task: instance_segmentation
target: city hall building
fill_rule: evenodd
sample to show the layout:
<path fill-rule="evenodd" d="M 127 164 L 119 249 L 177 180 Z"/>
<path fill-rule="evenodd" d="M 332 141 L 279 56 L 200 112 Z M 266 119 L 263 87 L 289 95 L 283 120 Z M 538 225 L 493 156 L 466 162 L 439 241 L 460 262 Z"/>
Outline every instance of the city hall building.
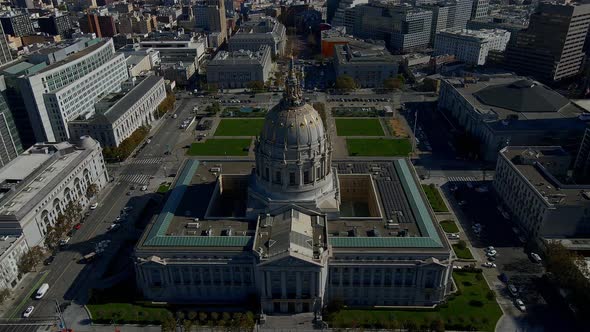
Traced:
<path fill-rule="evenodd" d="M 451 250 L 426 200 L 410 161 L 401 158 L 385 162 L 332 162 L 332 148 L 318 112 L 312 107 L 302 102 L 302 93 L 293 68 L 287 78 L 286 91 L 282 101 L 268 113 L 263 130 L 255 142 L 255 162 L 229 162 L 217 164 L 188 159 L 175 180 L 159 215 L 149 224 L 135 249 L 136 284 L 148 300 L 233 305 L 258 301 L 263 313 L 319 312 L 326 303 L 338 299 L 350 306 L 425 306 L 440 303 L 451 290 Z"/>

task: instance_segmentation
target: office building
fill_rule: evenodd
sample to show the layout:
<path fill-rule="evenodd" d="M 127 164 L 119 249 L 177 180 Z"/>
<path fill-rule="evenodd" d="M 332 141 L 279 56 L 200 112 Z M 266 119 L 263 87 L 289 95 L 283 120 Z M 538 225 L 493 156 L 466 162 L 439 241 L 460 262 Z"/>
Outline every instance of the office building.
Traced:
<path fill-rule="evenodd" d="M 12 113 L 5 99 L 4 95 L 0 94 L 0 163 L 0 167 L 4 166 L 17 157 L 23 151 L 23 147 L 20 138 Z"/>
<path fill-rule="evenodd" d="M 216 179 L 202 176 L 209 168 L 195 159 L 186 161 L 161 212 L 148 226 L 135 249 L 136 282 L 144 297 L 156 301 L 229 304 L 254 303 L 266 314 L 308 312 L 319 314 L 324 305 L 335 299 L 342 300 L 348 307 L 377 305 L 424 306 L 442 303 L 451 288 L 451 250 L 427 202 L 411 164 L 406 158 L 373 164 L 362 162 L 332 163 L 331 144 L 317 110 L 302 101 L 302 93 L 293 65 L 287 76 L 285 94 L 280 103 L 268 113 L 261 133 L 254 144 L 255 162 L 230 162 L 219 165 L 221 175 Z M 371 173 L 378 171 L 381 175 L 375 179 Z"/>
<path fill-rule="evenodd" d="M 459 60 L 471 65 L 484 65 L 486 61 L 489 51 L 504 51 L 510 38 L 510 32 L 503 30 L 498 29 L 494 30 L 467 30 L 445 31 L 439 32 L 436 36 L 434 47 L 434 55 L 453 55 Z"/>
<path fill-rule="evenodd" d="M 536 12 L 531 15 L 528 28 L 514 35 L 506 49 L 504 66 L 516 72 L 549 83 L 577 75 L 580 71 L 584 58 L 584 45 L 590 22 L 590 4 L 569 4 L 565 5 L 545 3 L 541 2 L 537 8 Z"/>
<path fill-rule="evenodd" d="M 504 148 L 500 151 L 496 167 L 493 185 L 504 206 L 506 206 L 512 221 L 517 224 L 525 239 L 531 239 L 537 241 L 542 237 L 587 237 L 590 233 L 590 217 L 587 212 L 590 207 L 590 185 L 567 184 L 567 172 L 571 159 L 570 154 L 558 146 L 510 146 Z"/>
<path fill-rule="evenodd" d="M 123 83 L 123 92 L 108 94 L 96 103 L 96 113 L 91 117 L 87 119 L 72 120 L 68 124 L 71 137 L 79 137 L 87 135 L 98 140 L 103 147 L 117 147 L 123 140 L 127 138 L 137 129 L 142 126 L 149 126 L 154 120 L 154 113 L 159 105 L 166 97 L 166 91 L 163 78 L 158 76 L 134 77 Z"/>
<path fill-rule="evenodd" d="M 248 50 L 232 51 L 233 52 L 220 51 L 207 65 L 207 83 L 216 83 L 219 88 L 246 88 L 249 82 L 258 81 L 266 83 L 270 76 L 270 72 L 272 64 L 270 47 L 267 45 L 262 45 L 258 51 L 254 52 Z"/>
<path fill-rule="evenodd" d="M 150 49 L 159 52 L 159 56 L 162 62 L 171 63 L 180 61 L 184 61 L 188 58 L 198 67 L 199 63 L 202 61 L 208 46 L 207 39 L 203 36 L 194 36 L 187 34 L 171 34 L 163 32 L 155 32 L 144 38 L 139 43 L 139 47 L 142 49 Z"/>
<path fill-rule="evenodd" d="M 253 18 L 246 22 L 243 22 L 239 29 L 234 35 L 230 37 L 228 45 L 229 51 L 239 51 L 240 49 L 254 51 L 258 51 L 262 45 L 268 45 L 271 49 L 272 56 L 282 55 L 284 53 L 287 39 L 285 26 L 272 17 L 256 17 L 258 18 Z"/>
<path fill-rule="evenodd" d="M 339 27 L 346 26 L 345 21 L 346 23 L 345 13 L 347 9 L 353 8 L 361 4 L 367 4 L 369 0 L 340 0 L 336 9 L 335 10 L 334 15 L 331 21 L 331 25 Z"/>
<path fill-rule="evenodd" d="M 422 8 L 414 7 L 408 4 L 399 5 L 393 6 L 388 3 L 375 1 L 365 5 L 359 5 L 354 8 L 355 12 L 354 15 L 355 19 L 351 33 L 355 36 L 365 39 L 385 40 L 388 47 L 392 50 L 399 52 L 409 52 L 429 46 L 432 21 L 432 11 Z"/>
<path fill-rule="evenodd" d="M 432 19 L 430 39 L 430 43 L 434 45 L 434 38 L 439 31 L 447 30 L 456 30 L 465 29 L 470 17 L 472 4 L 471 0 L 460 0 L 456 1 L 437 2 L 433 4 L 423 5 L 420 7 L 432 12 Z"/>
<path fill-rule="evenodd" d="M 40 17 L 39 16 L 38 22 L 40 31 L 54 36 L 58 35 L 63 38 L 67 38 L 71 37 L 74 27 L 69 16 L 67 15 L 56 15 L 58 14 Z"/>
<path fill-rule="evenodd" d="M 195 27 L 209 33 L 219 33 L 219 37 L 222 41 L 222 44 L 227 38 L 227 22 L 225 12 L 225 0 L 201 0 L 192 7 L 194 17 Z"/>
<path fill-rule="evenodd" d="M 4 33 L 1 24 L 0 25 L 0 65 L 3 65 L 11 61 L 12 61 L 12 57 L 8 44 L 7 37 Z"/>
<path fill-rule="evenodd" d="M 113 37 L 117 33 L 114 19 L 111 15 L 107 15 L 85 14 L 79 21 L 80 28 L 82 32 L 87 33 L 95 33 L 97 37 L 101 38 L 104 37 Z"/>
<path fill-rule="evenodd" d="M 338 45 L 334 46 L 334 64 L 336 76 L 345 75 L 351 76 L 360 87 L 365 88 L 375 88 L 382 87 L 385 80 L 396 76 L 398 72 L 399 63 L 401 59 L 392 55 L 386 50 L 372 50 L 370 44 L 363 48 L 349 44 L 345 45 Z"/>
<path fill-rule="evenodd" d="M 42 245 L 49 226 L 54 224 L 58 216 L 70 202 L 78 202 L 84 209 L 90 202 L 87 192 L 88 185 L 95 184 L 99 190 L 104 187 L 108 180 L 107 170 L 102 156 L 102 149 L 98 142 L 89 137 L 82 137 L 71 142 L 51 143 L 37 143 L 8 164 L 0 169 L 0 217 L 1 233 L 5 235 L 18 236 L 23 234 L 28 247 Z"/>
<path fill-rule="evenodd" d="M 535 146 L 550 145 L 561 146 L 572 154 L 577 153 L 586 125 L 579 117 L 584 111 L 559 94 L 541 83 L 513 75 L 493 75 L 489 76 L 458 78 L 444 78 L 441 83 L 438 107 L 447 116 L 452 117 L 468 136 L 479 142 L 480 148 L 477 154 L 482 160 L 495 161 L 498 156 L 498 151 L 506 146 Z"/>
<path fill-rule="evenodd" d="M 191 62 L 191 58 L 186 58 L 185 61 L 171 62 L 162 62 L 160 66 L 158 71 L 159 75 L 163 76 L 167 80 L 174 81 L 177 86 L 185 87 L 192 83 L 196 72 L 197 68 L 194 62 Z"/>
<path fill-rule="evenodd" d="M 25 108 L 27 112 L 29 125 L 34 133 L 34 139 L 38 142 L 56 142 L 68 140 L 67 122 L 82 116 L 91 116 L 94 112 L 94 103 L 99 99 L 101 95 L 120 90 L 120 83 L 129 78 L 124 55 L 115 53 L 112 40 L 82 38 L 75 40 L 70 40 L 53 47 L 43 49 L 36 53 L 30 55 L 24 60 L 3 70 L 11 98 L 9 104 L 17 109 Z"/>
<path fill-rule="evenodd" d="M 482 19 L 486 17 L 488 17 L 490 9 L 489 6 L 489 0 L 473 0 L 472 11 L 471 16 L 471 20 Z"/>
<path fill-rule="evenodd" d="M 4 31 L 5 35 L 10 35 L 18 37 L 35 34 L 35 29 L 34 31 L 33 25 L 28 13 L 24 12 L 14 12 L 12 11 L 3 13 L 0 17 L 0 22 Z"/>

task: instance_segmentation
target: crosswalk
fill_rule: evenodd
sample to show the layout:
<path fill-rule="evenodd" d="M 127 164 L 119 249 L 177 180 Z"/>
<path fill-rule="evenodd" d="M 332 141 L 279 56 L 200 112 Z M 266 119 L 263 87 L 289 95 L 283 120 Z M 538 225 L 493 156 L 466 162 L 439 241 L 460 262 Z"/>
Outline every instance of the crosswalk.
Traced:
<path fill-rule="evenodd" d="M 164 160 L 164 158 L 160 157 L 155 157 L 153 158 L 139 159 L 133 160 L 132 164 L 144 164 L 142 165 L 149 164 L 161 164 Z"/>
<path fill-rule="evenodd" d="M 476 181 L 478 180 L 474 177 L 470 176 L 460 176 L 458 177 L 449 177 L 447 178 L 448 182 L 469 182 Z"/>
<path fill-rule="evenodd" d="M 119 181 L 121 182 L 125 182 L 138 184 L 145 185 L 143 184 L 148 184 L 150 176 L 149 175 L 141 174 L 125 174 L 120 176 Z"/>

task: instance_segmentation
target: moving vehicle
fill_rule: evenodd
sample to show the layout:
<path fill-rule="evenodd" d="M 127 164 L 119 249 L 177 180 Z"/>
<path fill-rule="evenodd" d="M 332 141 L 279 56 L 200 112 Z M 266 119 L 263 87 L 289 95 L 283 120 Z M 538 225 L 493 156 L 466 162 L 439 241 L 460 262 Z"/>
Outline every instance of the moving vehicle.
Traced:
<path fill-rule="evenodd" d="M 530 255 L 533 260 L 537 263 L 541 263 L 542 261 L 541 257 L 537 254 L 535 253 L 531 253 Z"/>
<path fill-rule="evenodd" d="M 98 203 L 94 202 L 96 203 L 91 204 L 90 207 L 91 210 L 95 210 L 98 206 Z"/>
<path fill-rule="evenodd" d="M 51 264 L 54 261 L 55 257 L 56 256 L 52 255 L 50 256 L 44 260 L 43 264 L 47 266 Z"/>
<path fill-rule="evenodd" d="M 37 291 L 36 296 L 35 294 L 35 299 L 38 299 L 36 300 L 43 298 L 43 297 L 49 289 L 49 284 L 47 283 L 43 283 Z"/>
<path fill-rule="evenodd" d="M 69 237 L 67 237 L 59 241 L 60 246 L 64 246 L 67 245 L 71 238 Z"/>
<path fill-rule="evenodd" d="M 145 185 L 144 185 L 139 189 L 142 191 L 146 191 L 147 190 L 147 186 Z"/>
<path fill-rule="evenodd" d="M 93 261 L 96 257 L 97 256 L 96 252 L 91 252 L 83 256 L 83 261 L 87 263 L 89 263 Z"/>
<path fill-rule="evenodd" d="M 108 227 L 107 231 L 114 231 L 119 228 L 119 224 L 112 224 Z"/>
<path fill-rule="evenodd" d="M 177 114 L 173 114 L 172 118 L 175 119 L 179 116 Z"/>
<path fill-rule="evenodd" d="M 515 302 L 516 307 L 523 312 L 526 311 L 526 308 L 522 300 L 518 299 L 516 299 Z"/>
<path fill-rule="evenodd" d="M 33 306 L 29 306 L 23 313 L 23 317 L 26 318 L 30 317 L 30 316 L 34 310 L 35 307 Z"/>

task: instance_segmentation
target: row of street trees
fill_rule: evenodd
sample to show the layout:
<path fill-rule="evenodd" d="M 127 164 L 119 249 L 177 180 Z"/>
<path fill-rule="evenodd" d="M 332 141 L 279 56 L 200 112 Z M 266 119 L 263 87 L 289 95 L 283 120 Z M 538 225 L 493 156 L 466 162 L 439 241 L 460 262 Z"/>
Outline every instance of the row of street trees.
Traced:
<path fill-rule="evenodd" d="M 174 317 L 171 315 L 162 322 L 162 332 L 172 332 L 177 331 L 177 326 L 182 326 L 185 331 L 190 331 L 193 326 L 207 326 L 214 327 L 216 326 L 223 327 L 228 331 L 251 331 L 255 324 L 254 316 L 252 312 L 243 313 L 239 312 L 230 313 L 226 312 L 221 313 L 213 312 L 198 312 L 190 311 L 188 314 L 178 311 Z"/>
<path fill-rule="evenodd" d="M 338 90 L 346 92 L 349 92 L 356 89 L 360 87 L 358 83 L 354 79 L 354 78 L 348 75 L 341 75 L 336 78 L 335 87 Z M 405 80 L 404 76 L 400 74 L 395 77 L 391 77 L 384 80 L 382 89 L 389 92 L 397 90 L 402 89 L 405 84 Z"/>
<path fill-rule="evenodd" d="M 112 162 L 119 162 L 125 160 L 134 150 L 147 136 L 149 134 L 150 128 L 149 126 L 142 126 L 137 129 L 127 138 L 120 143 L 118 147 L 106 147 L 103 149 L 103 153 L 105 160 Z"/>
<path fill-rule="evenodd" d="M 167 93 L 166 98 L 158 105 L 157 109 L 154 113 L 155 118 L 159 118 L 163 116 L 167 113 L 173 110 L 175 105 L 176 99 L 175 95 L 172 93 Z"/>

